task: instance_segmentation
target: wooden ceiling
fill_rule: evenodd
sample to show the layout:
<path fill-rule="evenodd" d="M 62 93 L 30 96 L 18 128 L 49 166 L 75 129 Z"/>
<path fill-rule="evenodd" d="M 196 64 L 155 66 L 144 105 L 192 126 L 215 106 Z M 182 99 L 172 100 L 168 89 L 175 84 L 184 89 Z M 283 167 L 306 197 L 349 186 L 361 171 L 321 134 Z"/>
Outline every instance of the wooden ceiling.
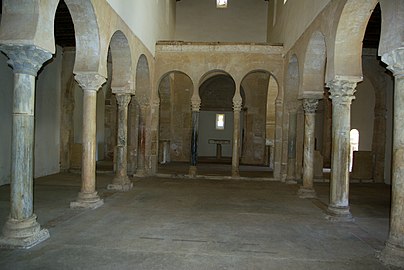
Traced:
<path fill-rule="evenodd" d="M 57 44 L 63 47 L 75 47 L 75 41 L 74 26 L 68 9 L 64 1 L 60 0 L 55 17 L 55 39 Z M 363 48 L 378 48 L 380 38 L 381 22 L 381 12 L 379 3 L 374 10 L 368 24 L 365 34 L 363 42 Z"/>

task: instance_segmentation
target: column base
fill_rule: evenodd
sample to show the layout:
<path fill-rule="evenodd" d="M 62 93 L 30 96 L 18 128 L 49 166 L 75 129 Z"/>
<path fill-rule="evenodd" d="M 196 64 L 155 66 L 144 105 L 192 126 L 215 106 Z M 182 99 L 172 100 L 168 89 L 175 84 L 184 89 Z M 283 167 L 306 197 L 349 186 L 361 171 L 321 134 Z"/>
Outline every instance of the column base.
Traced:
<path fill-rule="evenodd" d="M 189 167 L 189 174 L 191 177 L 195 177 L 197 173 L 197 167 L 192 165 Z"/>
<path fill-rule="evenodd" d="M 27 249 L 32 247 L 44 241 L 50 237 L 49 233 L 47 229 L 41 229 L 40 224 L 36 221 L 37 217 L 34 213 L 30 218 L 23 220 L 17 220 L 10 218 L 8 220 L 4 226 L 3 231 L 3 235 L 0 239 L 0 248 L 19 249 Z"/>
<path fill-rule="evenodd" d="M 146 173 L 144 169 L 138 169 L 134 175 L 136 177 L 145 177 L 146 175 Z"/>
<path fill-rule="evenodd" d="M 231 176 L 234 178 L 239 178 L 240 176 L 239 169 L 237 168 L 232 168 L 232 171 Z"/>
<path fill-rule="evenodd" d="M 299 198 L 304 198 L 302 199 L 309 198 L 315 198 L 317 197 L 316 194 L 315 190 L 312 188 L 308 188 L 301 186 L 299 190 L 298 189 L 298 194 Z"/>
<path fill-rule="evenodd" d="M 291 184 L 289 185 L 296 184 L 297 184 L 297 181 L 294 179 L 286 179 L 285 182 L 285 184 Z"/>
<path fill-rule="evenodd" d="M 379 258 L 384 264 L 391 265 L 397 267 L 404 268 L 404 247 L 390 243 L 391 242 L 387 241 L 385 246 L 380 255 L 379 254 Z"/>
<path fill-rule="evenodd" d="M 349 207 L 337 207 L 329 205 L 327 210 L 327 214 L 326 219 L 330 221 L 337 222 L 352 222 L 355 220 L 354 219 L 350 211 Z"/>
<path fill-rule="evenodd" d="M 73 209 L 95 209 L 99 207 L 104 203 L 102 198 L 101 200 L 97 193 L 98 192 L 89 193 L 85 193 L 79 192 L 78 196 L 77 201 L 73 202 L 70 203 L 70 208 Z"/>
<path fill-rule="evenodd" d="M 112 182 L 112 184 L 108 184 L 107 189 L 121 192 L 126 192 L 132 189 L 133 188 L 133 184 L 129 179 L 127 176 L 122 178 L 118 177 L 114 178 Z"/>

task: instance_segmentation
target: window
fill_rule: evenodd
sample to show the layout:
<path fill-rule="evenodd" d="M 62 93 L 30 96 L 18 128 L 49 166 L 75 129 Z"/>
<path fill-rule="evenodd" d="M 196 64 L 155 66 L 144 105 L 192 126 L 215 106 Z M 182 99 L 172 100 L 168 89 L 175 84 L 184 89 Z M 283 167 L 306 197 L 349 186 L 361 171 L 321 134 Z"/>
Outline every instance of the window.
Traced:
<path fill-rule="evenodd" d="M 216 129 L 219 130 L 224 130 L 225 124 L 225 115 L 223 114 L 216 114 Z"/>
<path fill-rule="evenodd" d="M 217 8 L 227 8 L 227 0 L 216 0 Z"/>
<path fill-rule="evenodd" d="M 284 4 L 286 4 L 287 0 L 284 0 Z"/>
<path fill-rule="evenodd" d="M 352 172 L 353 166 L 353 153 L 354 151 L 358 151 L 359 147 L 359 131 L 356 129 L 352 129 L 350 132 L 350 150 L 349 167 L 349 172 Z"/>

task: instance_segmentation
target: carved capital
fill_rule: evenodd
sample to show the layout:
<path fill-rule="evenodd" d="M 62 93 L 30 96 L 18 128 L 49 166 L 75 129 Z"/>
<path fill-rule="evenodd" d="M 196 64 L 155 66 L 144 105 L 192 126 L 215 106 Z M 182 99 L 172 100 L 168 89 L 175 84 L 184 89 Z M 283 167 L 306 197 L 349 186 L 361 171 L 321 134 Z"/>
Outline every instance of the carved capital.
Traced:
<path fill-rule="evenodd" d="M 129 94 L 116 94 L 116 98 L 118 105 L 120 108 L 124 108 L 127 107 L 131 100 L 131 95 Z"/>
<path fill-rule="evenodd" d="M 242 107 L 242 97 L 239 95 L 235 95 L 233 98 L 233 111 L 241 111 Z"/>
<path fill-rule="evenodd" d="M 382 61 L 388 65 L 387 69 L 388 69 L 392 72 L 394 76 L 404 76 L 404 47 L 401 47 L 383 55 L 382 57 Z"/>
<path fill-rule="evenodd" d="M 142 95 L 140 96 L 138 96 L 137 99 L 138 102 L 140 107 L 143 108 L 145 108 L 149 106 L 150 105 L 150 101 L 149 100 L 146 96 Z"/>
<path fill-rule="evenodd" d="M 302 103 L 301 100 L 293 100 L 295 101 L 291 101 L 287 102 L 287 107 L 288 111 L 297 111 L 302 108 L 301 107 Z"/>
<path fill-rule="evenodd" d="M 85 90 L 98 91 L 102 85 L 106 82 L 106 78 L 96 73 L 80 73 L 75 75 L 75 79 L 83 90 Z"/>
<path fill-rule="evenodd" d="M 37 76 L 37 73 L 44 63 L 52 57 L 52 54 L 49 52 L 39 48 L 33 45 L 1 45 L 0 50 L 7 55 L 9 59 L 7 63 L 13 67 L 14 73 L 29 74 L 27 75 Z"/>
<path fill-rule="evenodd" d="M 196 112 L 200 111 L 201 101 L 200 97 L 198 96 L 192 96 L 191 101 L 191 109 L 192 111 L 196 111 Z"/>
<path fill-rule="evenodd" d="M 334 100 L 333 101 L 333 104 L 351 104 L 352 100 L 356 99 L 355 98 L 354 93 L 356 92 L 356 88 L 357 82 L 353 81 L 343 80 L 332 80 L 326 85 L 331 89 L 329 90 L 330 94 L 330 99 Z"/>
<path fill-rule="evenodd" d="M 303 108 L 306 114 L 307 113 L 315 113 L 318 107 L 318 99 L 312 99 L 308 98 L 303 100 Z"/>

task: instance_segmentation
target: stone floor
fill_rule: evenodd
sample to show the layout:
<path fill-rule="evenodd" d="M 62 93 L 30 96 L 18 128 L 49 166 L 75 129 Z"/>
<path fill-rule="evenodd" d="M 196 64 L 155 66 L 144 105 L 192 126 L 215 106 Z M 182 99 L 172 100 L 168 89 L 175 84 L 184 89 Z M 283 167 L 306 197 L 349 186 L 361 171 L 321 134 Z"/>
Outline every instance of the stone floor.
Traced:
<path fill-rule="evenodd" d="M 80 188 L 80 176 L 75 174 L 58 174 L 35 180 L 35 209 L 39 222 L 49 229 L 52 238 L 28 250 L 0 250 L 0 269 L 210 269 L 392 269 L 381 264 L 376 257 L 387 237 L 390 196 L 389 186 L 381 184 L 351 184 L 351 208 L 356 221 L 352 223 L 333 223 L 326 220 L 324 211 L 328 198 L 328 183 L 316 183 L 318 199 L 299 199 L 296 195 L 299 185 L 287 185 L 279 182 L 265 181 L 152 178 L 138 178 L 132 191 L 125 193 L 114 193 L 105 190 L 105 186 L 113 179 L 111 174 L 97 174 L 97 187 L 106 204 L 97 209 L 81 211 L 68 209 L 69 202 L 74 200 Z M 0 191 L 0 227 L 5 223 L 9 209 L 9 186 L 1 186 Z"/>

